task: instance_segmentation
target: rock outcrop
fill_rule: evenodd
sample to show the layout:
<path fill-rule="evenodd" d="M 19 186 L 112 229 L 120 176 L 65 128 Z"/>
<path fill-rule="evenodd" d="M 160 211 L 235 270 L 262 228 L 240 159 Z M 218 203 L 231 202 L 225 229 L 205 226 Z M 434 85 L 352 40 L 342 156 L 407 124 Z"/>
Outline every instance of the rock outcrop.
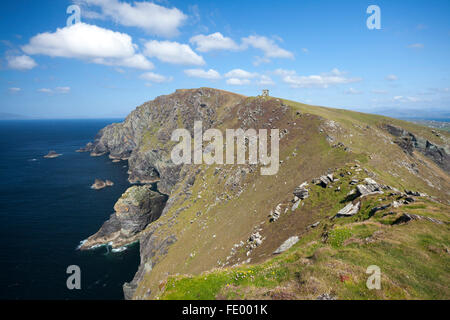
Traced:
<path fill-rule="evenodd" d="M 151 186 L 133 186 L 128 189 L 116 203 L 114 207 L 115 213 L 111 215 L 109 220 L 104 223 L 98 232 L 90 237 L 81 245 L 80 249 L 88 249 L 108 244 L 115 248 L 121 247 L 131 243 L 139 239 L 141 231 L 150 223 L 159 218 L 165 205 L 166 197 L 163 195 L 151 190 Z"/>
<path fill-rule="evenodd" d="M 402 148 L 407 154 L 412 155 L 415 150 L 419 151 L 421 153 L 432 160 L 448 173 L 450 173 L 450 152 L 446 147 L 442 147 L 434 144 L 428 140 L 417 136 L 399 127 L 389 124 L 385 124 L 384 127 L 388 132 L 396 138 L 394 142 Z"/>
<path fill-rule="evenodd" d="M 63 154 L 58 154 L 58 153 L 52 150 L 53 151 L 50 151 L 46 156 L 45 154 L 44 158 L 48 159 L 60 157 Z"/>
<path fill-rule="evenodd" d="M 383 193 L 382 188 L 383 190 L 383 187 L 371 178 L 365 178 L 364 180 L 364 184 L 361 184 L 357 185 L 357 191 L 359 195 L 363 197 L 366 196 L 373 194 L 379 193 Z"/>
<path fill-rule="evenodd" d="M 357 202 L 356 204 L 350 203 L 347 205 L 337 213 L 336 217 L 347 217 L 352 216 L 358 213 L 360 209 L 361 205 L 361 202 Z"/>
<path fill-rule="evenodd" d="M 172 148 L 176 143 L 171 141 L 171 133 L 178 128 L 185 128 L 193 135 L 194 122 L 198 120 L 202 121 L 204 131 L 221 123 L 218 117 L 218 109 L 233 105 L 243 100 L 243 96 L 214 89 L 206 88 L 201 88 L 194 90 L 178 90 L 173 94 L 159 97 L 138 107 L 121 123 L 114 123 L 102 129 L 97 135 L 94 142 L 81 149 L 91 151 L 91 156 L 98 156 L 109 154 L 110 158 L 128 160 L 129 170 L 129 182 L 134 183 L 150 183 L 158 181 L 158 190 L 165 194 L 170 194 L 174 185 L 179 181 L 182 165 L 176 165 L 172 163 L 170 155 Z"/>
<path fill-rule="evenodd" d="M 417 221 L 424 220 L 437 224 L 444 224 L 444 222 L 440 220 L 434 218 L 428 217 L 423 216 L 414 214 L 404 213 L 398 219 L 393 222 L 394 225 L 407 223 L 411 221 Z"/>
<path fill-rule="evenodd" d="M 288 239 L 279 247 L 275 250 L 273 254 L 279 254 L 284 252 L 288 250 L 299 241 L 299 237 L 297 236 L 293 236 Z"/>
<path fill-rule="evenodd" d="M 95 179 L 94 183 L 91 187 L 91 189 L 98 190 L 102 189 L 106 187 L 110 187 L 114 185 L 114 183 L 112 181 L 108 180 L 104 181 L 100 179 Z"/>

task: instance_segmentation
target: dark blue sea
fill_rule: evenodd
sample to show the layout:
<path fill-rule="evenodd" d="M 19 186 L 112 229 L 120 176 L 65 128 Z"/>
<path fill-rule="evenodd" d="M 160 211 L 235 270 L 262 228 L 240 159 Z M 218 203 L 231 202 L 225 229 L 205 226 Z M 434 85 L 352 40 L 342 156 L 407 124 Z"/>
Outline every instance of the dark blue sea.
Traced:
<path fill-rule="evenodd" d="M 80 251 L 76 249 L 80 242 L 97 231 L 102 224 L 113 212 L 113 204 L 129 186 L 127 179 L 127 162 L 112 163 L 106 156 L 95 158 L 86 153 L 74 152 L 93 139 L 97 132 L 106 125 L 120 120 L 64 120 L 0 121 L 0 299 L 123 299 L 122 284 L 132 279 L 139 263 L 139 244 L 134 245 L 122 252 L 112 253 L 105 247 L 89 251 Z M 67 277 L 66 270 L 69 265 L 78 265 L 81 270 L 81 290 L 69 290 L 66 286 Z M 89 189 L 95 178 L 108 179 L 116 183 L 113 187 L 97 190 Z M 63 156 L 52 159 L 42 158 L 52 149 Z"/>

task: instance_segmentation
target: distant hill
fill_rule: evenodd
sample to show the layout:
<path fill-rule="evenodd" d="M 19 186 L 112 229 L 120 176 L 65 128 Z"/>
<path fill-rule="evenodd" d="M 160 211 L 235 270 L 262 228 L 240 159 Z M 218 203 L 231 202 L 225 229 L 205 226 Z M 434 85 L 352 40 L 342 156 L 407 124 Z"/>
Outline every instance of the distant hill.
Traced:
<path fill-rule="evenodd" d="M 16 114 L 8 113 L 0 113 L 0 120 L 22 120 L 31 119 L 30 117 Z"/>

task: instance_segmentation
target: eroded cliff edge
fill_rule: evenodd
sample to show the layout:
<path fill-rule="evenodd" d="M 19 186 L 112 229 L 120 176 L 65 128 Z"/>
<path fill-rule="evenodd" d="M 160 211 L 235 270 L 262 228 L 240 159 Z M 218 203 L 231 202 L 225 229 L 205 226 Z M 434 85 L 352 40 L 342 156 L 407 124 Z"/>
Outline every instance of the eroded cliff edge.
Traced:
<path fill-rule="evenodd" d="M 110 245 L 113 249 L 118 249 L 139 240 L 140 232 L 150 223 L 159 218 L 165 205 L 166 197 L 159 193 L 151 190 L 151 185 L 133 186 L 127 189 L 126 191 L 116 203 L 114 207 L 115 212 L 110 217 L 102 226 L 98 232 L 86 239 L 80 247 L 81 250 L 91 249 L 103 245 Z"/>
<path fill-rule="evenodd" d="M 445 154 L 440 158 L 434 151 L 430 157 L 419 147 L 408 152 L 397 142 L 398 136 L 385 128 L 391 122 L 388 118 L 374 116 L 368 121 L 348 111 L 348 119 L 343 119 L 339 111 L 302 105 L 298 108 L 282 100 L 270 98 L 251 98 L 215 89 L 201 88 L 189 90 L 178 90 L 173 94 L 159 97 L 139 107 L 128 116 L 123 123 L 113 124 L 100 131 L 93 144 L 86 146 L 93 156 L 108 154 L 113 159 L 129 159 L 129 180 L 133 183 L 150 183 L 158 181 L 158 191 L 170 196 L 158 219 L 151 221 L 133 237 L 140 242 L 141 263 L 133 281 L 124 285 L 125 298 L 154 298 L 158 286 L 169 274 L 191 272 L 196 273 L 223 265 L 233 245 L 247 239 L 253 232 L 257 222 L 267 220 L 268 211 L 274 207 L 299 184 L 355 159 L 367 161 L 369 167 L 382 174 L 382 178 L 401 177 L 391 184 L 400 187 L 412 184 L 421 186 L 421 190 L 431 194 L 445 194 L 449 187 L 448 174 L 447 135 L 440 138 L 425 136 L 432 150 Z M 178 128 L 187 128 L 193 136 L 194 121 L 202 121 L 204 130 L 215 127 L 223 130 L 227 128 L 279 128 L 282 136 L 280 147 L 280 172 L 277 176 L 265 178 L 260 176 L 256 166 L 175 166 L 170 159 L 170 153 L 174 143 L 170 141 L 171 133 Z M 117 230 L 115 218 L 111 217 L 112 222 L 106 222 L 105 230 Z M 257 261 L 265 258 L 253 254 L 247 258 Z M 272 244 L 279 247 L 281 237 Z"/>

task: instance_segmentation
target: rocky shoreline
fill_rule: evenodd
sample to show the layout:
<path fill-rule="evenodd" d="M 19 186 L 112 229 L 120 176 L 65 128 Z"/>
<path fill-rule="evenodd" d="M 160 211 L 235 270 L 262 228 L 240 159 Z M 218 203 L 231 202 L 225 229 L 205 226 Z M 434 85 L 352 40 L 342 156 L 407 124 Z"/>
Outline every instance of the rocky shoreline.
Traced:
<path fill-rule="evenodd" d="M 152 190 L 150 185 L 143 186 L 133 186 L 127 189 L 126 191 L 116 203 L 114 207 L 115 212 L 110 217 L 102 226 L 99 231 L 81 243 L 80 249 L 85 250 L 94 248 L 104 245 L 108 245 L 115 249 L 128 245 L 138 240 L 141 236 L 140 232 L 145 229 L 146 226 L 160 217 L 166 201 L 166 196 Z"/>

